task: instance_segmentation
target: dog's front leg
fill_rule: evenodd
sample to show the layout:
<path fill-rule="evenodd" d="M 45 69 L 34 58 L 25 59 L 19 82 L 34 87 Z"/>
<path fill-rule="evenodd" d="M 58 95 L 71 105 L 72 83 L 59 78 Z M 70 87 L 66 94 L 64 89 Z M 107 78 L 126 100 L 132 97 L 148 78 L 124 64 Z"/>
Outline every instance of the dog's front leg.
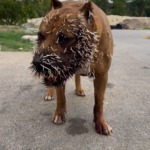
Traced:
<path fill-rule="evenodd" d="M 65 85 L 61 86 L 56 88 L 57 98 L 57 105 L 55 113 L 52 119 L 52 122 L 56 124 L 63 124 L 65 121 L 66 105 L 65 90 Z"/>
<path fill-rule="evenodd" d="M 104 96 L 107 84 L 108 74 L 108 73 L 104 75 L 97 75 L 95 76 L 94 85 L 94 90 L 95 94 L 94 92 L 95 99 L 94 114 L 94 120 L 93 120 L 95 123 L 95 128 L 96 130 L 99 134 L 110 135 L 110 134 L 112 131 L 111 127 L 107 124 L 104 118 L 103 113 L 103 104 Z"/>

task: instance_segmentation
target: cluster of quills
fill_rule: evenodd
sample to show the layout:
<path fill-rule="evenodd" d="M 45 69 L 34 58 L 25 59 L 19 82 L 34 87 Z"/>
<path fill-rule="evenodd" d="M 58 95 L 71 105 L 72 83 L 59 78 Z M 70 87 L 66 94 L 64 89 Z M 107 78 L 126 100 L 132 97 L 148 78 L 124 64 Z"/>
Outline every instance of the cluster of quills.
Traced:
<path fill-rule="evenodd" d="M 67 80 L 68 79 L 73 76 L 78 69 L 84 67 L 85 65 L 94 63 L 94 62 L 93 58 L 95 53 L 97 52 L 97 48 L 96 44 L 98 41 L 98 33 L 96 32 L 92 32 L 87 29 L 85 24 L 82 20 L 83 16 L 83 14 L 78 14 L 73 18 L 70 13 L 63 18 L 62 27 L 60 31 L 56 31 L 57 25 L 57 19 L 62 16 L 60 16 L 59 13 L 59 9 L 56 14 L 52 14 L 51 16 L 43 18 L 44 23 L 45 21 L 46 28 L 52 21 L 53 25 L 53 29 L 52 30 L 47 32 L 47 34 L 55 33 L 56 32 L 56 36 L 59 32 L 62 33 L 69 32 L 73 33 L 76 37 L 76 42 L 73 46 L 64 48 L 64 49 L 65 50 L 58 55 L 54 52 L 57 52 L 57 49 L 55 49 L 51 46 L 47 48 L 46 49 L 43 43 L 43 54 L 39 53 L 38 48 L 39 41 L 37 41 L 37 47 L 35 47 L 36 51 L 35 50 L 34 58 L 38 58 L 40 62 L 40 65 L 35 65 L 32 61 L 32 65 L 31 67 L 35 75 L 42 75 L 44 84 L 48 87 L 53 86 L 60 86 L 64 84 Z M 92 76 L 94 75 L 94 71 L 88 75 Z M 58 39 L 54 42 L 58 43 L 59 41 L 59 36 Z M 65 26 L 66 24 L 67 22 L 67 26 Z"/>

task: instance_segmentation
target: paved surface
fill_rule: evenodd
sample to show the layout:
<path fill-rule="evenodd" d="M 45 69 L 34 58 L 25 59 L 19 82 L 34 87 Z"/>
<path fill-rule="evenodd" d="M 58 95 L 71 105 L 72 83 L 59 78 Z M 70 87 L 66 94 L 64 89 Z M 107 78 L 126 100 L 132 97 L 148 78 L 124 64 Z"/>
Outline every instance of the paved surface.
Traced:
<path fill-rule="evenodd" d="M 33 78 L 28 68 L 32 58 L 32 53 L 26 53 L 20 52 L 16 53 L 4 52 L 0 52 L 0 150 L 149 150 L 150 148 L 150 40 L 142 39 L 142 36 L 146 35 L 150 35 L 150 31 L 121 31 L 113 30 L 115 49 L 112 66 L 109 73 L 109 81 L 105 98 L 105 104 L 104 109 L 105 113 L 105 117 L 108 123 L 113 129 L 114 133 L 108 137 L 97 134 L 94 129 L 94 125 L 92 121 L 93 117 L 92 111 L 94 102 L 93 95 L 93 85 L 91 80 L 86 77 L 82 78 L 83 86 L 87 94 L 86 97 L 79 97 L 74 94 L 74 79 L 70 80 L 67 84 L 66 90 L 67 106 L 67 122 L 63 125 L 55 125 L 51 122 L 51 118 L 54 112 L 56 104 L 56 100 L 49 102 L 43 101 L 43 97 L 47 89 L 40 83 L 39 79 Z"/>

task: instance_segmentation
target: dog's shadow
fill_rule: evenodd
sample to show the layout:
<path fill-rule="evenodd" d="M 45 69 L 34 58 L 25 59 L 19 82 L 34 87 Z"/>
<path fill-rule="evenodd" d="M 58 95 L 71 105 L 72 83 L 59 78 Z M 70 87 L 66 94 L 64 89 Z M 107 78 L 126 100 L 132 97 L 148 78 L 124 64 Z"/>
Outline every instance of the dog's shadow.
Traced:
<path fill-rule="evenodd" d="M 81 118 L 72 118 L 68 121 L 70 124 L 67 128 L 66 126 L 66 131 L 68 135 L 73 135 L 71 136 L 80 135 L 86 133 L 90 132 L 89 131 L 88 128 L 84 125 L 86 122 L 86 120 Z"/>

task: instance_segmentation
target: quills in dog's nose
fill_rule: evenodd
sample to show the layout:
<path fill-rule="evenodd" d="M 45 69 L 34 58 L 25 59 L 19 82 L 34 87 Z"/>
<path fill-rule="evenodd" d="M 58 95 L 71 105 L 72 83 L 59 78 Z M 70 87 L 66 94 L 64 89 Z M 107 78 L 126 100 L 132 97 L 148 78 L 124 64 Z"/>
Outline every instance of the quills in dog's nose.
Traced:
<path fill-rule="evenodd" d="M 42 70 L 42 65 L 41 67 L 42 59 L 42 55 L 36 54 L 35 54 L 32 62 L 33 66 L 37 72 L 41 72 Z"/>

